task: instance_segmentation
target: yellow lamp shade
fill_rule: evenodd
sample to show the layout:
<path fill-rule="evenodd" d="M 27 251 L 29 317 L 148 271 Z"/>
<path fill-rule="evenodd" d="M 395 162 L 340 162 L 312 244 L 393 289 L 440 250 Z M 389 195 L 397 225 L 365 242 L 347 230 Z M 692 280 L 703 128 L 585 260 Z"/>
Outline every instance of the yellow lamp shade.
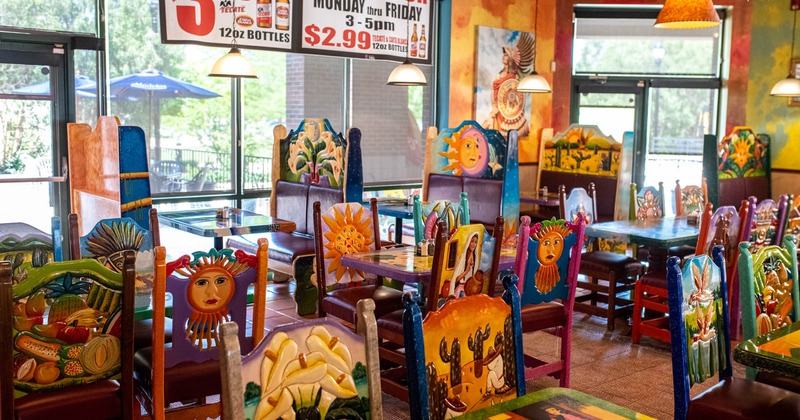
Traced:
<path fill-rule="evenodd" d="M 685 29 L 706 28 L 720 25 L 720 19 L 714 7 L 712 0 L 666 0 L 664 5 L 657 18 L 654 27 L 668 29 Z"/>

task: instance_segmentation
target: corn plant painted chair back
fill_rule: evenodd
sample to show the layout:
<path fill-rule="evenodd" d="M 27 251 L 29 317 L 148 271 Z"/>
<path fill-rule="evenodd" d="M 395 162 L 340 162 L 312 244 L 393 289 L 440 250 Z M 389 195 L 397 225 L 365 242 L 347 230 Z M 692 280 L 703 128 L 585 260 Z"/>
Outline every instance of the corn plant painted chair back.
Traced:
<path fill-rule="evenodd" d="M 267 275 L 267 244 L 260 244 L 257 255 L 251 255 L 239 250 L 225 249 L 194 252 L 190 258 L 187 254 L 172 263 L 166 264 L 166 253 L 164 247 L 157 247 L 155 251 L 154 313 L 153 338 L 153 366 L 157 366 L 156 360 L 161 358 L 166 369 L 187 361 L 198 363 L 217 358 L 218 354 L 215 348 L 219 343 L 219 325 L 226 321 L 233 321 L 246 326 L 248 288 L 253 285 L 254 293 L 252 337 L 247 337 L 243 328 L 239 333 L 242 350 L 248 352 L 263 338 L 264 330 L 263 318 Z M 172 294 L 173 308 L 172 313 L 173 331 L 171 347 L 163 348 L 163 315 L 166 293 Z"/>
<path fill-rule="evenodd" d="M 0 260 L 9 261 L 12 265 L 12 282 L 17 283 L 23 280 L 27 274 L 27 267 L 39 267 L 51 261 L 61 261 L 63 257 L 61 225 L 59 217 L 52 217 L 51 222 L 51 236 L 34 227 L 25 223 L 0 223 Z"/>
<path fill-rule="evenodd" d="M 75 213 L 69 215 L 70 231 L 70 252 L 73 258 L 94 259 L 113 271 L 121 272 L 124 252 L 129 250 L 136 253 L 135 307 L 146 307 L 150 305 L 154 273 L 154 236 L 151 231 L 143 228 L 131 218 L 104 219 L 100 221 L 84 236 L 78 236 L 78 217 Z"/>
<path fill-rule="evenodd" d="M 426 139 L 426 147 L 422 189 L 423 193 L 422 201 L 434 201 L 439 199 L 458 200 L 460 192 L 467 192 L 473 201 L 473 210 L 470 215 L 470 222 L 491 225 L 500 214 L 504 218 L 503 243 L 513 241 L 516 236 L 520 205 L 519 200 L 519 181 L 518 136 L 515 130 L 509 131 L 507 139 L 497 130 L 487 130 L 475 121 L 465 120 L 457 128 L 446 128 L 437 133 L 436 127 L 429 127 Z"/>
<path fill-rule="evenodd" d="M 727 294 L 725 276 L 725 262 L 721 246 L 715 246 L 710 257 L 706 254 L 688 258 L 681 270 L 679 257 L 670 257 L 667 264 L 669 318 L 672 354 L 673 378 L 675 404 L 674 415 L 676 419 L 685 419 L 690 399 L 690 388 L 695 384 L 701 383 L 718 373 L 721 381 L 732 376 L 732 366 L 730 358 L 730 344 Z"/>
<path fill-rule="evenodd" d="M 95 260 L 78 260 L 48 263 L 40 267 L 29 267 L 27 278 L 12 287 L 13 338 L 5 343 L 13 347 L 14 381 L 15 398 L 47 391 L 55 392 L 68 387 L 84 385 L 107 379 L 118 378 L 121 372 L 125 375 L 132 375 L 133 349 L 133 293 L 134 255 L 129 252 L 124 255 L 121 271 L 112 271 Z M 131 409 L 125 400 L 126 409 Z M 127 387 L 128 381 L 121 381 Z"/>
<path fill-rule="evenodd" d="M 446 230 L 448 234 L 454 230 L 459 226 L 469 224 L 469 211 L 467 193 L 462 191 L 458 204 L 447 200 L 438 200 L 423 204 L 418 194 L 414 196 L 413 210 L 415 242 L 417 244 L 424 240 L 431 239 L 435 239 L 439 221 L 444 222 Z"/>
<path fill-rule="evenodd" d="M 755 252 L 761 247 L 767 246 L 780 243 L 783 232 L 788 196 L 783 194 L 777 203 L 771 199 L 765 199 L 758 203 L 756 197 L 750 197 L 751 209 L 754 209 L 751 219 L 751 227 L 748 241 L 751 242 L 751 252 Z"/>
<path fill-rule="evenodd" d="M 349 268 L 341 264 L 341 256 L 352 253 L 374 251 L 380 244 L 377 221 L 371 210 L 357 202 L 334 204 L 322 214 L 322 228 L 320 232 L 324 258 L 324 273 L 317 273 L 318 278 L 324 279 L 326 287 L 345 287 L 351 283 L 361 284 L 371 274 Z"/>
<path fill-rule="evenodd" d="M 120 126 L 118 134 L 119 140 L 119 167 L 120 189 L 120 202 L 121 218 L 130 217 L 145 229 L 150 230 L 155 228 L 151 224 L 150 210 L 152 209 L 152 202 L 149 170 L 145 134 L 142 128 L 133 126 Z"/>
<path fill-rule="evenodd" d="M 375 303 L 369 298 L 358 302 L 359 335 L 336 320 L 325 318 L 311 320 L 280 326 L 270 332 L 254 350 L 244 356 L 240 355 L 236 323 L 223 323 L 223 346 L 219 349 L 226 352 L 221 358 L 223 369 L 223 382 L 229 381 L 228 390 L 224 385 L 222 397 L 224 410 L 235 405 L 243 408 L 243 415 L 223 418 L 235 420 L 271 418 L 313 418 L 382 419 L 382 414 L 376 321 L 374 314 Z M 238 374 L 238 378 L 232 378 L 230 374 Z"/>
<path fill-rule="evenodd" d="M 680 186 L 680 180 L 676 180 L 675 193 L 675 212 L 677 217 L 684 216 L 699 215 L 704 211 L 705 205 L 708 201 L 707 181 L 703 176 L 701 186 L 694 185 Z"/>
<path fill-rule="evenodd" d="M 762 247 L 751 253 L 754 245 L 746 241 L 739 244 L 739 270 L 743 339 L 747 340 L 800 320 L 800 290 L 796 279 L 797 267 L 797 254 L 795 243 L 790 234 L 783 237 L 783 246 L 773 245 Z M 749 379 L 755 379 L 756 370 L 748 367 L 747 374 Z"/>
<path fill-rule="evenodd" d="M 797 246 L 800 239 L 800 195 L 794 196 L 789 194 L 789 198 L 787 201 L 787 210 L 785 220 L 784 235 L 792 235 L 795 245 Z"/>
<path fill-rule="evenodd" d="M 721 140 L 714 135 L 706 135 L 704 139 L 703 160 L 703 175 L 708 179 L 708 190 L 709 200 L 717 206 L 736 205 L 742 200 L 750 196 L 771 196 L 770 139 L 768 135 L 755 133 L 751 127 L 743 126 L 735 126 L 730 133 Z"/>
<path fill-rule="evenodd" d="M 663 182 L 659 182 L 658 188 L 647 186 L 637 191 L 637 187 L 635 183 L 630 183 L 630 214 L 629 216 L 631 220 L 650 220 L 663 218 L 665 213 L 664 208 L 664 191 Z"/>
<path fill-rule="evenodd" d="M 429 312 L 423 319 L 418 302 L 420 297 L 414 292 L 404 295 L 403 299 L 405 307 L 403 317 L 411 419 L 441 420 L 496 404 L 525 394 L 524 367 L 519 299 L 519 292 L 516 287 L 516 276 L 506 276 L 503 281 L 506 288 L 502 298 L 480 294 L 449 300 L 438 310 Z M 466 347 L 462 355 L 462 344 Z"/>

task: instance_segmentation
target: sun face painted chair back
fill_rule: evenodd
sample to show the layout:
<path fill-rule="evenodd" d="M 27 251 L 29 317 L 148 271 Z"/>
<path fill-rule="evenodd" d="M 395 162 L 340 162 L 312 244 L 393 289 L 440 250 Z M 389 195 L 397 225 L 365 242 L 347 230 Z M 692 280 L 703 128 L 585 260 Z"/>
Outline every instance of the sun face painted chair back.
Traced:
<path fill-rule="evenodd" d="M 482 294 L 449 300 L 439 309 L 428 313 L 423 320 L 416 293 L 403 295 L 405 310 L 403 316 L 409 391 L 409 402 L 412 419 L 431 419 L 440 420 L 472 411 L 523 395 L 525 391 L 519 297 L 515 276 L 508 276 L 503 280 L 506 287 L 503 297 L 492 297 Z"/>
<path fill-rule="evenodd" d="M 475 121 L 465 120 L 457 128 L 445 128 L 439 133 L 435 127 L 429 127 L 426 138 L 426 148 L 422 190 L 422 201 L 448 200 L 455 202 L 459 201 L 461 192 L 467 192 L 470 200 L 469 223 L 481 223 L 492 229 L 498 215 L 503 216 L 505 224 L 503 228 L 504 243 L 512 241 L 517 232 L 517 222 L 519 218 L 519 178 L 518 139 L 516 130 L 509 131 L 507 140 L 499 131 L 485 129 Z"/>
<path fill-rule="evenodd" d="M 650 220 L 663 218 L 665 213 L 664 208 L 664 190 L 663 183 L 659 181 L 658 188 L 650 186 L 644 187 L 638 191 L 635 183 L 630 183 L 630 220 Z"/>
<path fill-rule="evenodd" d="M 727 295 L 724 266 L 725 262 L 721 247 L 715 247 L 712 251 L 713 258 L 705 254 L 686 259 L 683 269 L 680 268 L 680 258 L 670 257 L 667 265 L 669 318 L 671 339 L 675 406 L 674 413 L 676 419 L 685 419 L 690 399 L 690 389 L 694 384 L 701 383 L 717 374 L 721 381 L 732 376 Z"/>
<path fill-rule="evenodd" d="M 469 224 L 469 211 L 467 193 L 462 191 L 458 203 L 445 200 L 438 200 L 426 203 L 422 203 L 419 195 L 415 195 L 413 208 L 415 241 L 417 244 L 423 240 L 431 239 L 435 239 L 439 221 L 444 222 L 445 228 L 448 234 L 459 226 Z"/>
<path fill-rule="evenodd" d="M 17 283 L 23 280 L 27 274 L 27 267 L 39 267 L 51 261 L 59 261 L 63 260 L 62 251 L 62 238 L 60 221 L 59 217 L 52 217 L 51 222 L 51 234 L 49 235 L 34 227 L 25 223 L 0 223 L 0 259 L 12 263 L 12 282 Z"/>
<path fill-rule="evenodd" d="M 751 127 L 743 126 L 737 126 L 732 129 L 731 133 L 719 140 L 716 135 L 708 135 L 704 136 L 703 161 L 703 175 L 708 181 L 708 190 L 709 200 L 718 207 L 728 205 L 736 205 L 751 196 L 762 197 L 771 197 L 770 140 L 768 135 L 755 133 Z"/>
<path fill-rule="evenodd" d="M 131 382 L 125 379 L 117 383 L 111 379 L 132 378 L 133 350 L 133 291 L 134 255 L 127 252 L 123 259 L 121 272 L 112 271 L 93 260 L 79 260 L 48 263 L 40 267 L 28 267 L 26 278 L 13 286 L 11 298 L 3 303 L 12 323 L 13 337 L 10 333 L 5 340 L 9 357 L 3 360 L 7 368 L 13 366 L 10 373 L 3 370 L 3 389 L 14 389 L 13 415 L 2 418 L 102 418 L 130 418 L 133 412 L 133 396 Z M 10 353 L 13 346 L 13 361 Z"/>
<path fill-rule="evenodd" d="M 676 180 L 675 193 L 675 208 L 676 216 L 688 216 L 701 214 L 704 210 L 705 204 L 709 202 L 708 197 L 707 185 L 706 178 L 703 176 L 701 186 L 689 185 L 681 187 L 679 180 Z"/>
<path fill-rule="evenodd" d="M 743 339 L 747 340 L 800 320 L 800 290 L 796 279 L 797 267 L 797 251 L 791 234 L 783 238 L 782 246 L 772 245 L 759 248 L 753 253 L 753 244 L 746 242 L 739 243 L 739 270 Z M 748 379 L 754 379 L 756 370 L 748 368 Z"/>
<path fill-rule="evenodd" d="M 244 409 L 240 417 L 222 416 L 227 419 L 304 418 L 304 414 L 314 414 L 319 418 L 382 419 L 380 376 L 374 303 L 370 298 L 358 302 L 359 335 L 336 321 L 324 318 L 304 321 L 277 327 L 249 354 L 240 356 L 236 323 L 222 324 L 224 355 L 221 363 L 228 376 L 223 374 L 223 382 L 228 382 L 222 393 L 223 409 Z"/>
<path fill-rule="evenodd" d="M 748 197 L 753 211 L 751 218 L 751 228 L 748 241 L 751 242 L 751 252 L 755 252 L 761 247 L 767 246 L 780 243 L 783 232 L 788 196 L 783 194 L 777 203 L 771 199 L 766 199 L 758 203 L 756 197 Z"/>

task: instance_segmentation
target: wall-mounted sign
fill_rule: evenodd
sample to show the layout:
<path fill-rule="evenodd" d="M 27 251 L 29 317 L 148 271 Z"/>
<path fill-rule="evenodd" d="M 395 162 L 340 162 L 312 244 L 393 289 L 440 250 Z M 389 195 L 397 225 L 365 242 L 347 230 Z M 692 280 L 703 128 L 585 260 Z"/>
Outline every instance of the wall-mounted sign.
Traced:
<path fill-rule="evenodd" d="M 194 44 L 229 47 L 234 37 L 239 47 L 360 58 L 375 58 L 402 62 L 407 57 L 413 61 L 424 64 L 431 64 L 431 45 L 430 41 L 432 18 L 430 0 L 295 0 L 236 0 L 172 0 L 160 0 L 162 43 Z"/>

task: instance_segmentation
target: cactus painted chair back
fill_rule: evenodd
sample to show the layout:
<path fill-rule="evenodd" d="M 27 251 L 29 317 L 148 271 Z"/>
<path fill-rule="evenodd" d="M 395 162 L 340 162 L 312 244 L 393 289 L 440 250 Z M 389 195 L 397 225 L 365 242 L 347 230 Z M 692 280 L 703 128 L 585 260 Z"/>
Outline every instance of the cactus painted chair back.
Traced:
<path fill-rule="evenodd" d="M 469 224 L 469 211 L 467 193 L 462 192 L 458 203 L 452 202 L 448 200 L 437 200 L 423 204 L 418 194 L 414 196 L 413 212 L 415 244 L 427 239 L 435 239 L 438 222 L 443 221 L 446 230 L 448 234 L 454 230 L 459 226 Z"/>
<path fill-rule="evenodd" d="M 582 213 L 578 213 L 575 223 L 554 219 L 537 223 L 532 228 L 528 216 L 522 216 L 514 272 L 519 279 L 521 295 L 522 331 L 527 332 L 546 330 L 561 338 L 559 360 L 548 362 L 525 354 L 525 380 L 547 375 L 551 375 L 559 378 L 561 387 L 569 387 L 573 309 L 584 234 L 585 218 Z"/>
<path fill-rule="evenodd" d="M 507 276 L 504 280 L 506 290 L 502 298 L 479 294 L 449 300 L 438 310 L 430 312 L 423 318 L 418 302 L 419 296 L 414 292 L 403 296 L 405 311 L 403 315 L 409 402 L 412 419 L 428 419 L 439 420 L 459 415 L 502 402 L 525 394 L 525 386 L 519 300 L 515 276 Z"/>
<path fill-rule="evenodd" d="M 739 272 L 743 335 L 743 339 L 747 340 L 800 320 L 800 295 L 796 278 L 797 268 L 797 256 L 794 241 L 791 235 L 785 235 L 782 246 L 772 245 L 759 248 L 754 252 L 750 251 L 755 247 L 749 242 L 739 243 Z M 754 379 L 756 370 L 752 368 L 747 368 L 748 379 Z"/>
<path fill-rule="evenodd" d="M 220 351 L 223 391 L 221 396 L 225 419 L 232 420 L 271 418 L 344 418 L 356 420 L 382 420 L 380 376 L 374 303 L 370 298 L 358 302 L 358 335 L 335 320 L 323 318 L 283 325 L 271 331 L 261 343 L 248 354 L 241 356 L 236 323 L 230 322 L 222 325 L 223 336 Z"/>
<path fill-rule="evenodd" d="M 384 280 L 358 270 L 348 268 L 341 264 L 341 257 L 351 253 L 379 250 L 381 245 L 378 226 L 378 207 L 377 200 L 372 198 L 369 209 L 360 203 L 340 203 L 332 206 L 323 213 L 319 201 L 313 204 L 316 252 L 316 275 L 319 286 L 319 316 L 328 314 L 340 319 L 354 329 L 356 324 L 357 302 L 364 298 L 372 298 L 376 303 L 376 318 L 396 310 L 402 308 L 401 291 L 382 285 Z"/>
<path fill-rule="evenodd" d="M 106 418 L 131 418 L 133 414 L 133 394 L 131 384 L 133 357 L 133 297 L 134 255 L 129 252 L 124 255 L 121 272 L 112 271 L 93 260 L 83 260 L 48 263 L 40 267 L 30 267 L 24 280 L 10 287 L 10 265 L 0 266 L 0 277 L 3 281 L 3 333 L 8 338 L 3 340 L 2 353 L 2 419 L 50 418 L 71 419 Z M 13 398 L 7 402 L 7 391 Z"/>
<path fill-rule="evenodd" d="M 637 191 L 637 186 L 634 182 L 630 184 L 630 207 L 629 216 L 631 220 L 650 220 L 663 218 L 665 214 L 664 203 L 664 191 L 663 182 L 659 182 L 657 188 L 652 186 L 647 186 Z"/>
<path fill-rule="evenodd" d="M 220 325 L 226 321 L 233 321 L 240 325 L 248 325 L 248 312 L 252 311 L 252 331 L 240 330 L 238 335 L 243 351 L 248 352 L 263 339 L 267 275 L 267 241 L 261 241 L 256 255 L 251 255 L 239 250 L 224 249 L 194 252 L 191 258 L 187 254 L 173 262 L 166 263 L 166 251 L 164 247 L 155 247 L 155 274 L 153 294 L 153 346 L 137 351 L 134 367 L 137 397 L 149 414 L 158 420 L 167 415 L 216 417 L 220 411 L 219 404 L 211 404 L 183 407 L 168 412 L 164 410 L 173 403 L 219 394 L 221 390 L 219 381 L 220 369 L 217 350 L 220 340 Z M 172 295 L 172 315 L 173 335 L 170 347 L 164 345 L 164 323 L 167 293 Z M 248 289 L 252 285 L 254 297 L 252 310 L 248 308 Z"/>
<path fill-rule="evenodd" d="M 708 194 L 706 178 L 702 178 L 701 186 L 694 185 L 680 186 L 680 180 L 676 180 L 675 193 L 675 212 L 677 217 L 695 215 L 699 215 L 704 211 L 705 205 L 708 201 Z"/>
<path fill-rule="evenodd" d="M 59 217 L 52 217 L 51 222 L 51 231 L 50 235 L 26 223 L 0 223 L 0 260 L 9 261 L 12 265 L 12 280 L 15 284 L 24 279 L 28 266 L 39 267 L 50 261 L 59 261 L 63 260 L 61 223 Z"/>

